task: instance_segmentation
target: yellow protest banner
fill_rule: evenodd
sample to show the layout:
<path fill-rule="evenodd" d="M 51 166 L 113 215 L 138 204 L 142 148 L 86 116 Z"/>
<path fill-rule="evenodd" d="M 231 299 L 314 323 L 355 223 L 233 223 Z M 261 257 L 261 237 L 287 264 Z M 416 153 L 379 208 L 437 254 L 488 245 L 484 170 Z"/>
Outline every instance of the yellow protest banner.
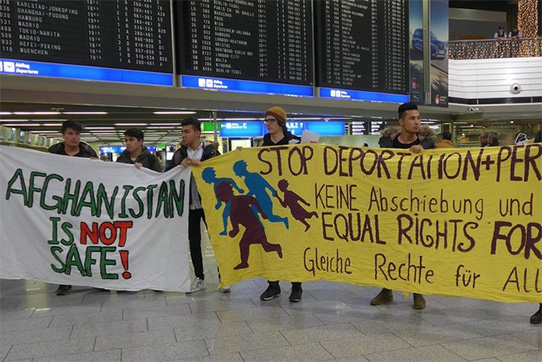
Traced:
<path fill-rule="evenodd" d="M 408 150 L 358 148 L 313 144 L 242 149 L 208 161 L 193 169 L 204 206 L 211 239 L 224 286 L 255 277 L 299 282 L 322 280 L 383 287 L 410 292 L 467 297 L 512 302 L 527 301 L 542 302 L 542 144 L 473 149 L 428 150 L 415 155 Z"/>

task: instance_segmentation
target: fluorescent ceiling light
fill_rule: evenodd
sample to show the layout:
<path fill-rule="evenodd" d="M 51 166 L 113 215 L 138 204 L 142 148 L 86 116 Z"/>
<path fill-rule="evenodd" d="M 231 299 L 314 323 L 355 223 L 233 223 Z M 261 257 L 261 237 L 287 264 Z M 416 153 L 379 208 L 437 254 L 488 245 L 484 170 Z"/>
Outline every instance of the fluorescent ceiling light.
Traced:
<path fill-rule="evenodd" d="M 196 114 L 196 112 L 194 111 L 154 111 L 153 114 L 158 115 L 187 115 Z"/>
<path fill-rule="evenodd" d="M 13 113 L 11 112 L 0 111 L 0 115 L 10 115 Z"/>
<path fill-rule="evenodd" d="M 38 123 L 24 123 L 22 124 L 2 124 L 3 126 L 10 127 L 38 127 L 42 125 Z"/>
<path fill-rule="evenodd" d="M 178 123 L 157 123 L 151 122 L 153 123 L 148 123 L 152 126 L 167 126 L 178 127 L 181 125 Z"/>
<path fill-rule="evenodd" d="M 37 111 L 35 112 L 13 112 L 14 115 L 58 115 L 62 113 L 55 111 Z"/>
<path fill-rule="evenodd" d="M 72 111 L 68 112 L 62 112 L 62 114 L 71 115 L 105 115 L 109 114 L 108 112 L 100 111 Z"/>
<path fill-rule="evenodd" d="M 87 130 L 114 130 L 115 128 L 111 126 L 88 126 L 83 129 Z"/>
<path fill-rule="evenodd" d="M 145 123 L 116 123 L 113 125 L 118 126 L 146 126 L 149 124 Z"/>
<path fill-rule="evenodd" d="M 30 120 L 28 119 L 0 119 L 0 122 L 27 122 Z"/>
<path fill-rule="evenodd" d="M 42 123 L 42 126 L 49 127 L 58 127 L 62 126 L 62 123 Z"/>
<path fill-rule="evenodd" d="M 165 126 L 148 126 L 147 129 L 171 129 L 171 127 Z"/>
<path fill-rule="evenodd" d="M 35 131 L 30 131 L 33 133 L 39 133 L 37 134 L 42 133 L 53 134 L 57 133 L 55 134 L 60 134 L 60 132 L 59 131 L 49 130 L 37 130 Z"/>

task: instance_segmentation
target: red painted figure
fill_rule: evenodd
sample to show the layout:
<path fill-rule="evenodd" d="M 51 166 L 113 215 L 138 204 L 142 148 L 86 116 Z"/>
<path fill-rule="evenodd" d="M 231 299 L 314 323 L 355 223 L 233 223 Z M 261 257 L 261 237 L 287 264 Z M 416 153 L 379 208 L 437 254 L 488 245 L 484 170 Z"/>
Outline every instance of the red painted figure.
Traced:
<path fill-rule="evenodd" d="M 221 182 L 216 189 L 216 195 L 218 199 L 226 203 L 230 201 L 230 221 L 233 229 L 229 231 L 229 237 L 234 238 L 239 232 L 239 225 L 245 226 L 245 231 L 241 238 L 240 245 L 240 251 L 241 261 L 234 269 L 243 269 L 248 267 L 249 249 L 251 244 L 261 244 L 263 248 L 266 252 L 276 251 L 279 257 L 282 258 L 282 250 L 280 244 L 273 244 L 269 243 L 263 226 L 256 216 L 252 208 L 253 205 L 265 220 L 267 217 L 256 199 L 251 196 L 241 195 L 235 196 L 231 184 L 227 182 Z"/>
<path fill-rule="evenodd" d="M 294 218 L 302 223 L 306 226 L 305 231 L 307 231 L 310 227 L 310 226 L 305 219 L 309 219 L 314 216 L 318 217 L 318 214 L 314 211 L 310 213 L 303 208 L 300 203 L 310 206 L 310 204 L 297 194 L 294 192 L 288 189 L 289 184 L 287 180 L 283 179 L 278 182 L 278 187 L 284 194 L 284 200 L 282 200 L 277 196 L 281 205 L 284 207 L 289 207 L 292 215 Z"/>

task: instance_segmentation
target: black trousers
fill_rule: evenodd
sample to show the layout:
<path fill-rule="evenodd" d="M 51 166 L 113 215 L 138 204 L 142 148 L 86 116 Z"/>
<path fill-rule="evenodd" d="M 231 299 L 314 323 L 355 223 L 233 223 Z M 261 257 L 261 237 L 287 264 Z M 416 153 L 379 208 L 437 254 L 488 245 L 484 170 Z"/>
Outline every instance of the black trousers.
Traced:
<path fill-rule="evenodd" d="M 204 280 L 204 272 L 202 255 L 201 240 L 201 220 L 205 221 L 205 217 L 203 209 L 198 209 L 192 210 L 192 208 L 189 212 L 188 228 L 189 236 L 189 242 L 191 257 L 194 269 L 195 275 L 198 278 Z"/>

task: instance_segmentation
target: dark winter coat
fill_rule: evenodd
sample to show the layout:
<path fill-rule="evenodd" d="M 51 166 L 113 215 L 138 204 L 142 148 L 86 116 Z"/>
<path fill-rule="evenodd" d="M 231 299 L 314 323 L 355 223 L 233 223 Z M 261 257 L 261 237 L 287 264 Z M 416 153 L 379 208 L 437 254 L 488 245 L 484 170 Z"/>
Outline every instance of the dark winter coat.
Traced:
<path fill-rule="evenodd" d="M 132 161 L 130 154 L 130 152 L 126 150 L 117 158 L 116 162 L 119 162 L 129 164 L 133 164 L 137 162 L 142 164 L 142 167 L 150 169 L 157 172 L 161 172 L 162 169 L 160 164 L 156 157 L 144 146 L 142 148 L 142 153 L 137 157 L 135 161 Z"/>
<path fill-rule="evenodd" d="M 393 126 L 385 129 L 381 132 L 382 136 L 379 140 L 379 144 L 381 148 L 394 148 L 393 142 L 401 133 L 401 128 Z M 420 145 L 425 149 L 432 149 L 436 148 L 435 143 L 433 138 L 434 134 L 433 130 L 426 126 L 423 126 L 418 133 L 418 138 L 420 141 Z"/>
<path fill-rule="evenodd" d="M 83 142 L 79 142 L 79 151 L 77 154 L 73 155 L 74 157 L 91 158 L 98 158 L 97 154 L 96 153 L 89 145 Z M 48 150 L 51 153 L 61 155 L 68 155 L 65 151 L 65 146 L 64 142 L 62 142 L 51 146 Z"/>

